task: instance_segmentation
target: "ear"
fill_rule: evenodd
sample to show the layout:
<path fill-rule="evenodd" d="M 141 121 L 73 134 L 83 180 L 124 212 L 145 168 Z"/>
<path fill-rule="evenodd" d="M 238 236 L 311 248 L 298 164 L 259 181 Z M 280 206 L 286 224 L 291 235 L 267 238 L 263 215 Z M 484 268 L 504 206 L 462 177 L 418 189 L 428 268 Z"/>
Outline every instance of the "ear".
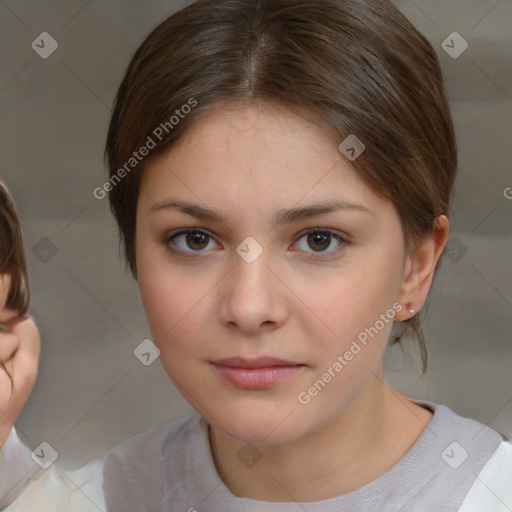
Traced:
<path fill-rule="evenodd" d="M 413 250 L 405 259 L 403 279 L 400 289 L 400 294 L 398 300 L 403 306 L 403 309 L 396 314 L 396 320 L 401 321 L 407 320 L 416 314 L 423 306 L 426 300 L 431 287 L 434 276 L 436 265 L 447 242 L 449 231 L 449 220 L 444 214 L 436 218 L 435 223 L 436 227 L 430 236 L 418 247 Z M 411 313 L 408 308 L 413 308 L 415 311 Z"/>

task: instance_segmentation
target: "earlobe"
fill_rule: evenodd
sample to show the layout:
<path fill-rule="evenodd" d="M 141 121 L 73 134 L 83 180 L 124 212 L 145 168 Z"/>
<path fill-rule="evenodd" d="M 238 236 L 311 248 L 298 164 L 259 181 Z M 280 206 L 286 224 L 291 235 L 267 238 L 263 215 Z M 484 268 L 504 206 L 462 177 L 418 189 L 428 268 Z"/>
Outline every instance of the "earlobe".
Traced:
<path fill-rule="evenodd" d="M 445 215 L 441 215 L 436 220 L 436 227 L 420 246 L 413 250 L 407 257 L 404 269 L 404 275 L 400 291 L 399 302 L 403 305 L 403 309 L 396 315 L 396 320 L 403 321 L 408 319 L 415 315 L 423 306 L 426 300 L 432 284 L 437 264 L 442 254 L 448 238 L 449 230 L 449 220 Z"/>

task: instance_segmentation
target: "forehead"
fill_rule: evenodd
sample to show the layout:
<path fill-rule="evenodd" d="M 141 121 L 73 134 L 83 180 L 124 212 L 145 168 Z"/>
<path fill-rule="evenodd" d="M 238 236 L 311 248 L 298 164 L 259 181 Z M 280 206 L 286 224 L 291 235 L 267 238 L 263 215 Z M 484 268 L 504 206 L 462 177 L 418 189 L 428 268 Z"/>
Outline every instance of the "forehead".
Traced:
<path fill-rule="evenodd" d="M 149 162 L 143 172 L 139 199 L 142 209 L 164 199 L 169 195 L 207 204 L 258 211 L 332 199 L 339 199 L 349 202 L 369 203 L 383 208 L 385 201 L 376 196 L 356 173 L 348 161 L 338 150 L 338 142 L 330 131 L 309 119 L 276 105 L 252 106 L 239 107 L 229 104 L 214 110 L 194 121 L 179 141 L 168 150 Z"/>

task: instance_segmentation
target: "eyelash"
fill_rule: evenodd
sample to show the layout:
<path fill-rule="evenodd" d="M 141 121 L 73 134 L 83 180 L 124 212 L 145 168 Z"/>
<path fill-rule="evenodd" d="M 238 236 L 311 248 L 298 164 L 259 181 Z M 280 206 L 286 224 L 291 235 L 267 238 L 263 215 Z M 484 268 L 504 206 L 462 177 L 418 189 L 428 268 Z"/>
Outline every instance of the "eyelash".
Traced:
<path fill-rule="evenodd" d="M 311 259 L 318 260 L 324 260 L 341 251 L 349 242 L 347 238 L 332 230 L 325 228 L 314 228 L 301 232 L 298 237 L 297 241 L 312 233 L 317 233 L 328 234 L 337 239 L 340 243 L 338 247 L 334 250 L 329 252 L 315 253 L 311 253 Z M 197 257 L 196 255 L 206 251 L 193 251 L 192 253 L 170 246 L 175 244 L 170 242 L 178 236 L 182 234 L 191 234 L 196 233 L 202 234 L 210 238 L 214 238 L 206 231 L 199 228 L 183 228 L 167 235 L 164 240 L 164 243 L 172 252 L 177 253 L 186 257 Z"/>

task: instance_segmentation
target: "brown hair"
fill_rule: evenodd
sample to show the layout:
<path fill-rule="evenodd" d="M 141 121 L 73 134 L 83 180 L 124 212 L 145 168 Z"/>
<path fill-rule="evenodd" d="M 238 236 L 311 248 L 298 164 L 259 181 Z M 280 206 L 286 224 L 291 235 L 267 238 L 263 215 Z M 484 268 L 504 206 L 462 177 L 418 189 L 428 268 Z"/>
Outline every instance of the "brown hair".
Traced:
<path fill-rule="evenodd" d="M 136 165 L 119 180 L 119 171 L 150 138 L 155 139 L 155 130 L 192 99 L 199 105 L 165 132 L 148 158 L 170 147 L 202 113 L 230 101 L 243 103 L 276 102 L 296 112 L 306 112 L 331 132 L 340 143 L 352 133 L 365 144 L 365 150 L 351 165 L 374 191 L 394 204 L 402 224 L 406 249 L 410 250 L 432 233 L 437 216 L 448 213 L 457 165 L 456 140 L 438 57 L 432 45 L 388 0 L 198 0 L 165 20 L 153 30 L 134 54 L 117 94 L 106 145 L 106 157 L 110 173 L 109 199 L 111 209 L 117 221 L 127 263 L 136 280 L 135 241 L 136 209 L 142 165 Z M 392 343 L 400 342 L 403 335 L 414 335 L 419 339 L 424 373 L 428 356 L 418 315 L 400 324 Z"/>
<path fill-rule="evenodd" d="M 6 302 L 5 307 L 9 309 L 18 310 L 20 315 L 25 315 L 28 309 L 30 298 L 26 262 L 23 244 L 20 222 L 13 202 L 8 190 L 4 184 L 0 181 L 0 274 L 10 276 L 10 286 Z"/>

